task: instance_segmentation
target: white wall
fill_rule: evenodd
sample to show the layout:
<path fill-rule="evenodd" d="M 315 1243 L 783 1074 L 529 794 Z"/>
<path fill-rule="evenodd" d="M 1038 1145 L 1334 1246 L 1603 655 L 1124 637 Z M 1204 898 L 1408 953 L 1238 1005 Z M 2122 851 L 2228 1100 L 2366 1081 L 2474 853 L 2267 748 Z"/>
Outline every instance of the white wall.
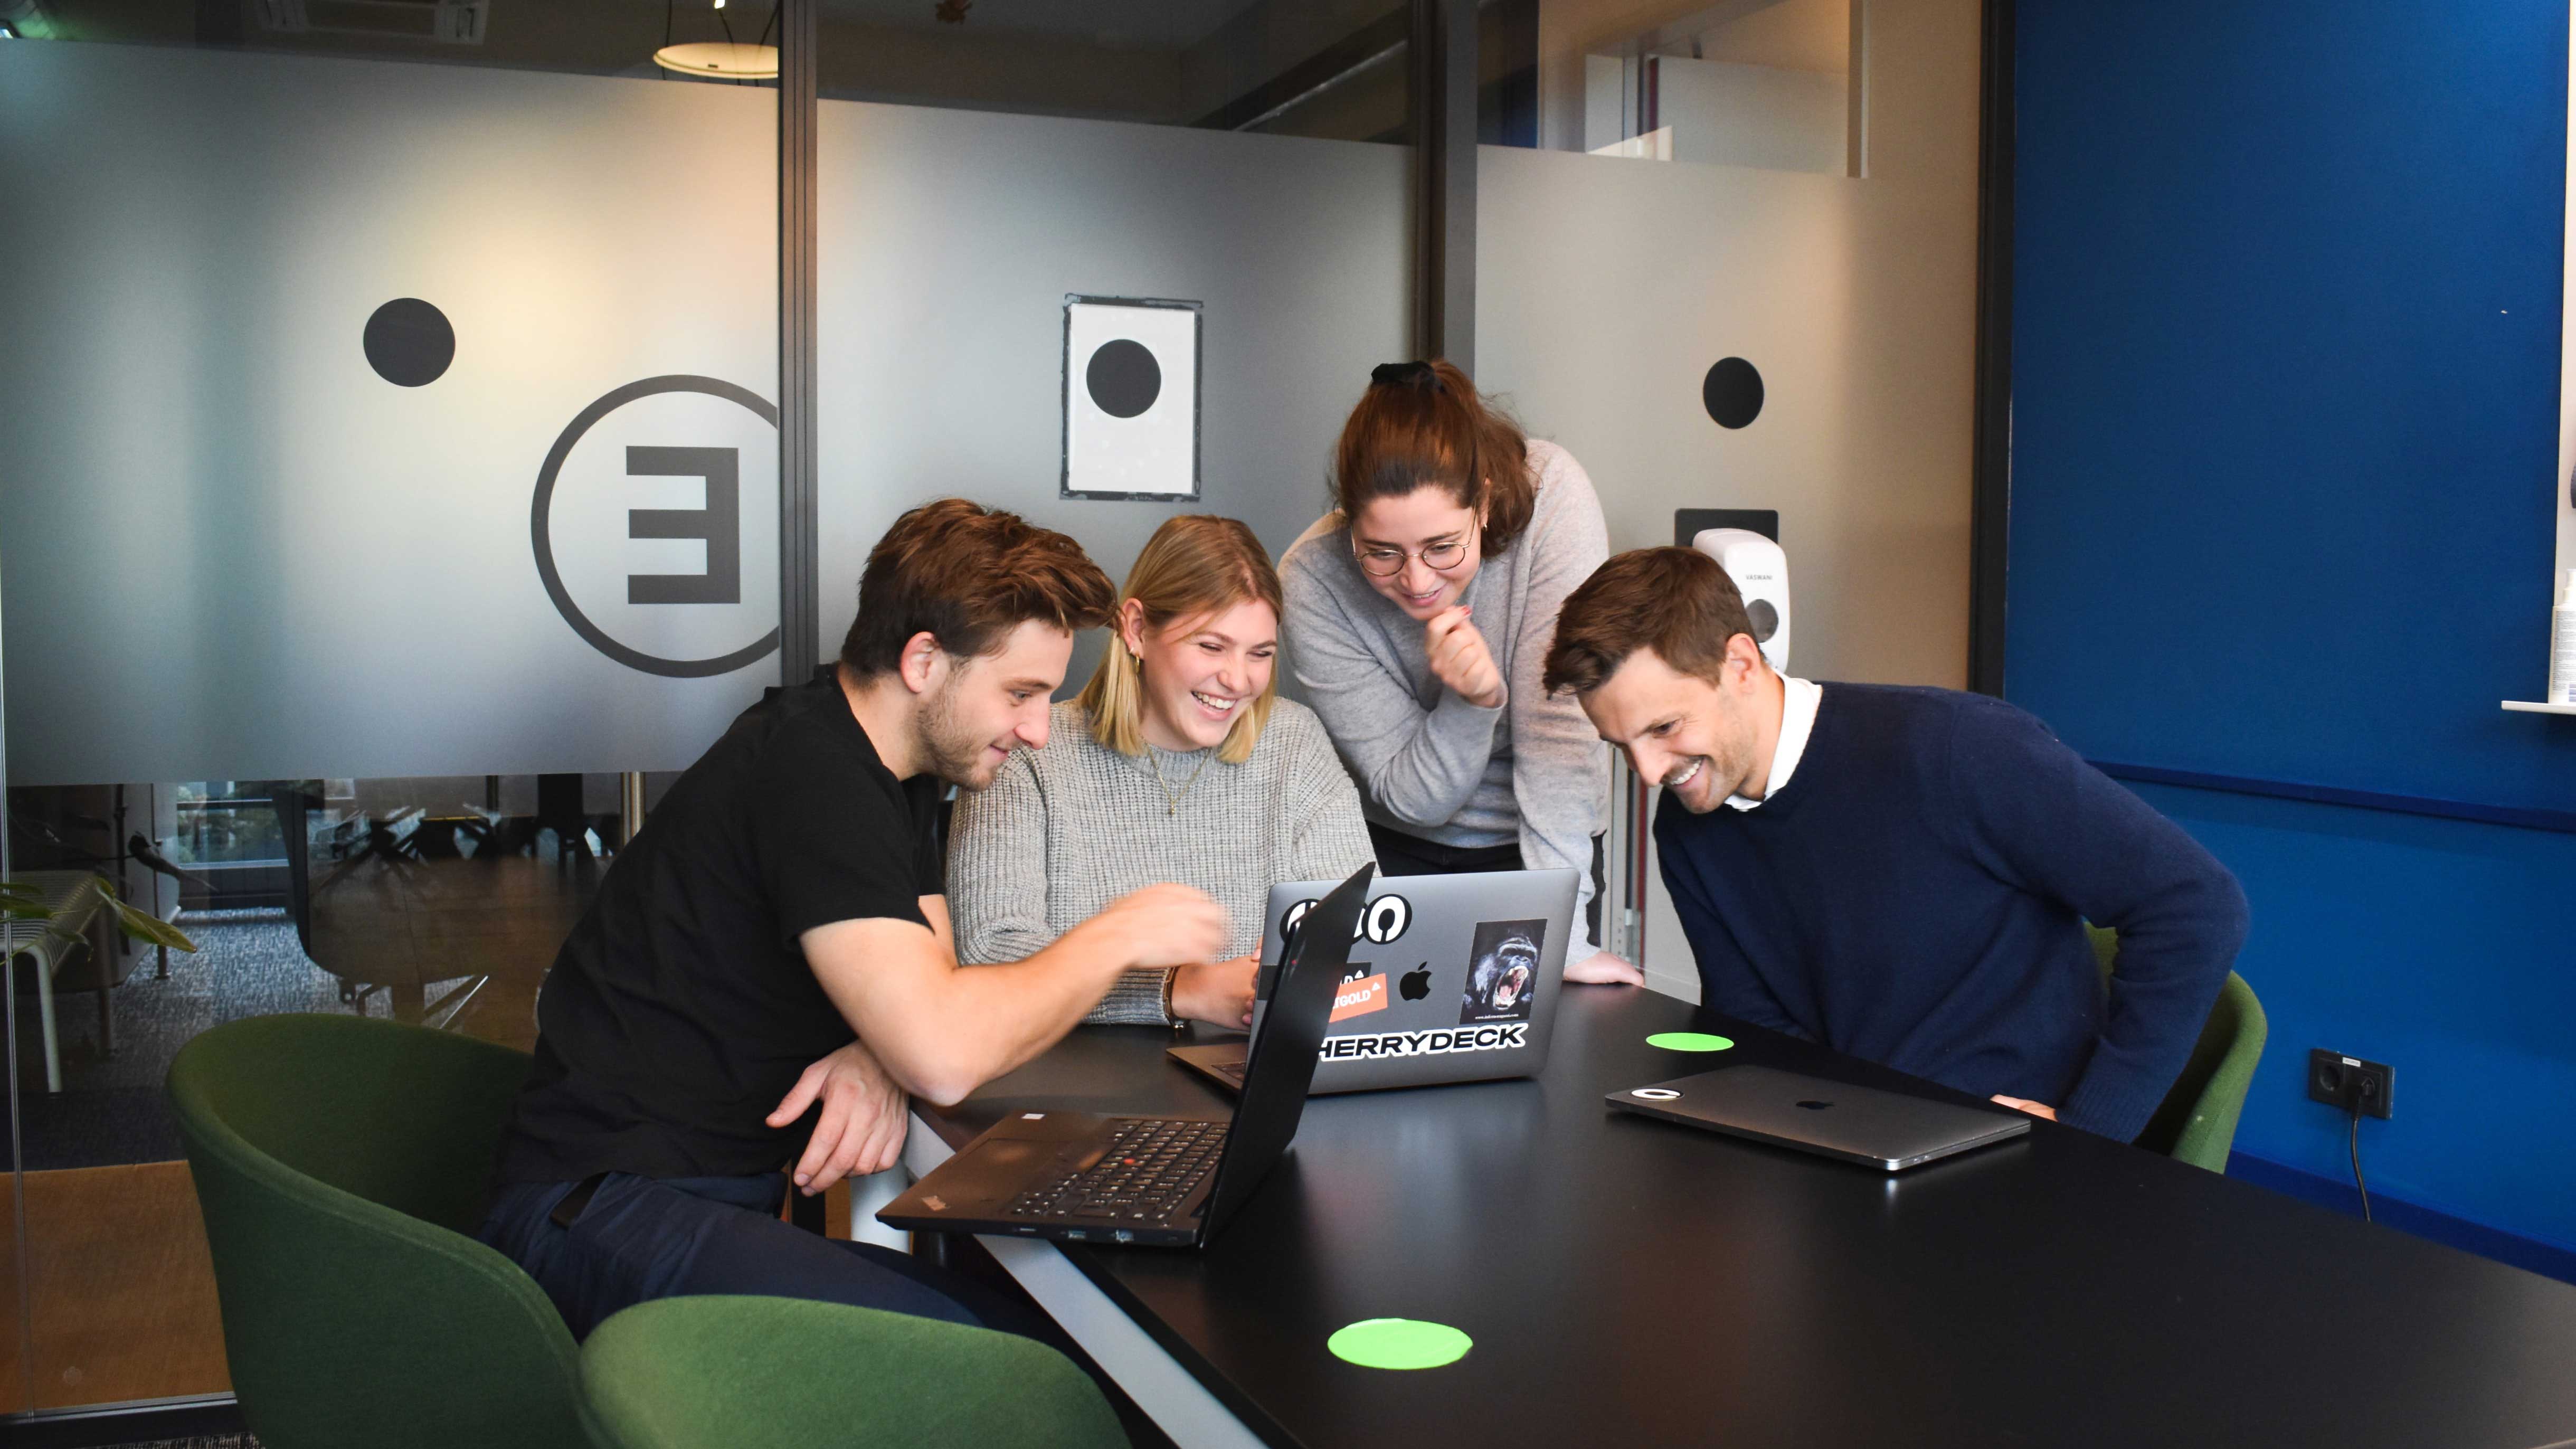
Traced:
<path fill-rule="evenodd" d="M 687 681 L 644 676 L 597 653 L 566 627 L 539 582 L 530 535 L 535 479 L 551 445 L 581 408 L 620 384 L 662 373 L 706 374 L 774 394 L 772 98 L 754 90 L 451 67 L 95 44 L 0 45 L 0 377 L 0 550 L 6 557 L 11 765 L 15 784 L 665 767 L 684 762 L 758 691 L 753 672 Z M 622 455 L 602 442 L 579 467 L 607 536 L 563 540 L 606 573 L 698 565 L 697 545 L 626 543 L 620 505 L 677 504 L 694 484 L 652 482 L 621 501 Z M 360 339 L 372 311 L 401 296 L 431 300 L 456 328 L 455 363 L 427 387 L 395 387 L 369 368 Z M 714 622 L 756 636 L 775 622 L 774 581 L 765 617 Z M 745 591 L 758 590 L 761 546 L 747 527 Z M 749 446 L 768 432 L 746 414 L 721 426 Z M 775 513 L 746 489 L 746 523 Z"/>
<path fill-rule="evenodd" d="M 1846 83 L 1840 74 L 1664 56 L 1654 58 L 1656 123 L 1672 129 L 1670 160 L 1681 163 L 1724 165 L 1843 174 L 1848 168 Z"/>
<path fill-rule="evenodd" d="M 1671 542 L 1673 509 L 1684 506 L 1778 508 L 1793 577 L 1797 646 L 1792 672 L 1815 679 L 1965 685 L 1974 338 L 1979 22 L 1975 0 L 1870 0 L 1870 174 L 1865 178 L 1618 160 L 1558 152 L 1485 148 L 1480 159 L 1479 383 L 1504 393 L 1533 432 L 1562 442 L 1588 469 L 1603 497 L 1613 549 Z M 1765 378 L 1766 406 L 1750 427 L 1730 432 L 1711 422 L 1699 400 L 1705 370 L 1727 355 L 1750 359 Z M 1660 974 L 1689 971 L 1667 904 L 1648 921 L 1649 963 Z"/>
<path fill-rule="evenodd" d="M 583 644 L 548 603 L 531 560 L 530 509 L 538 465 L 574 413 L 620 383 L 664 373 L 705 374 L 774 394 L 771 97 L 733 88 L 335 60 L 53 43 L 0 48 L 1 335 L 0 552 L 9 625 L 8 762 L 18 783 L 679 768 L 776 672 L 769 660 L 705 681 L 640 675 Z M 822 632 L 828 645 L 846 628 L 863 552 L 900 508 L 949 491 L 992 499 L 1075 533 L 1118 575 L 1160 519 L 1189 507 L 1244 516 L 1275 550 L 1323 507 L 1328 445 L 1372 365 L 1407 353 L 1407 154 L 1399 148 L 849 103 L 823 107 Z M 1797 582 L 1798 672 L 1827 679 L 1964 682 L 1979 22 L 1974 0 L 1872 0 L 1868 178 L 1485 149 L 1480 183 L 1479 380 L 1584 462 L 1602 492 L 1615 547 L 1668 541 L 1676 506 L 1778 507 Z M 1060 310 L 1066 292 L 1191 298 L 1206 303 L 1204 501 L 1186 505 L 1059 500 Z M 428 388 L 391 387 L 358 354 L 366 314 L 397 295 L 436 300 L 458 324 L 457 364 Z M 588 588 L 610 591 L 626 572 L 686 568 L 694 544 L 631 542 L 616 530 L 623 506 L 676 506 L 602 457 L 572 510 L 594 534 Z M 1769 395 L 1751 428 L 1722 431 L 1700 409 L 1700 378 L 1722 356 L 1753 360 Z M 632 443 L 729 428 L 753 480 L 765 430 L 721 406 L 644 416 Z M 745 488 L 745 617 L 702 620 L 701 633 L 760 623 L 766 494 Z M 1666 909 L 1649 934 L 1659 974 L 1689 970 Z M 686 630 L 630 608 L 621 627 Z"/>
<path fill-rule="evenodd" d="M 575 416 L 617 387 L 668 373 L 708 377 L 775 399 L 774 94 L 753 89 L 498 70 L 98 44 L 0 46 L 0 391 L 0 544 L 9 624 L 8 759 L 15 783 L 680 769 L 778 674 L 775 653 L 709 679 L 642 674 L 585 643 L 547 598 L 531 535 L 538 473 Z M 1242 515 L 1277 549 L 1323 508 L 1328 444 L 1372 366 L 1405 350 L 1407 152 L 1390 147 L 839 102 L 823 105 L 822 626 L 828 644 L 847 628 L 864 551 L 900 507 L 951 492 L 1018 507 L 1081 538 L 1117 574 L 1173 506 L 1058 500 L 1061 303 L 1068 291 L 1205 301 L 1204 501 L 1190 507 Z M 620 641 L 661 657 L 714 657 L 775 627 L 775 434 L 752 410 L 720 398 L 668 392 L 613 410 L 569 452 L 547 516 L 560 573 L 583 613 Z M 703 483 L 626 475 L 625 445 L 730 446 L 741 453 L 741 602 L 729 605 L 630 605 L 630 574 L 699 572 L 705 544 L 629 538 L 629 509 L 700 507 Z M 400 296 L 431 300 L 456 327 L 455 363 L 426 387 L 395 387 L 368 367 L 359 340 L 374 308 Z"/>
<path fill-rule="evenodd" d="M 1408 355 L 1408 151 L 1388 146 L 1132 125 L 832 103 L 822 110 L 820 637 L 835 647 L 854 614 L 856 583 L 868 549 L 902 508 L 953 492 L 1014 509 L 1078 538 L 1119 579 L 1156 526 L 1179 512 L 1217 512 L 1246 520 L 1275 556 L 1327 507 L 1329 447 L 1376 364 Z M 1192 504 L 1060 499 L 1063 302 L 1067 293 L 1202 301 L 1202 499 Z"/>

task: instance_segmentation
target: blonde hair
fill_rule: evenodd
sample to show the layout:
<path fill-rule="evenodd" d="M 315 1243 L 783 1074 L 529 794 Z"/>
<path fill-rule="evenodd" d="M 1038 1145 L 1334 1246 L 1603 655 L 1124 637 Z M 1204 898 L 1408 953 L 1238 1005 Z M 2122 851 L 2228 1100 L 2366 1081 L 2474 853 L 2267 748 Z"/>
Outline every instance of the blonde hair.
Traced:
<path fill-rule="evenodd" d="M 1179 515 L 1161 525 L 1140 554 L 1121 592 L 1108 648 L 1078 698 L 1094 738 L 1129 758 L 1143 755 L 1141 660 L 1124 643 L 1124 607 L 1130 598 L 1142 604 L 1142 629 L 1157 632 L 1177 620 L 1205 618 L 1246 601 L 1268 604 L 1275 616 L 1284 613 L 1279 580 L 1266 551 L 1244 523 L 1212 515 Z M 1249 758 L 1276 700 L 1276 668 L 1262 690 L 1232 726 L 1218 750 L 1218 760 L 1239 765 Z"/>

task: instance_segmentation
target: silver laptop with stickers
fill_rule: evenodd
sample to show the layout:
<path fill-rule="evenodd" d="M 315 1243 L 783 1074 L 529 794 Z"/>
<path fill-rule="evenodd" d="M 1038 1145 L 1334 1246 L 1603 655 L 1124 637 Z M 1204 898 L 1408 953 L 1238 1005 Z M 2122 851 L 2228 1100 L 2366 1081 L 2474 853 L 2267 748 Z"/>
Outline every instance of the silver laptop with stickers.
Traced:
<path fill-rule="evenodd" d="M 1379 878 L 1374 882 L 1339 986 L 1310 1092 L 1330 1093 L 1524 1076 L 1544 1067 L 1573 919 L 1579 873 L 1563 869 Z M 1276 884 L 1268 897 L 1255 1011 L 1261 1014 L 1287 942 L 1305 913 L 1339 882 L 1317 881 Z M 1246 1044 L 1226 1042 L 1170 1048 L 1172 1057 L 1232 1088 L 1240 1088 Z"/>

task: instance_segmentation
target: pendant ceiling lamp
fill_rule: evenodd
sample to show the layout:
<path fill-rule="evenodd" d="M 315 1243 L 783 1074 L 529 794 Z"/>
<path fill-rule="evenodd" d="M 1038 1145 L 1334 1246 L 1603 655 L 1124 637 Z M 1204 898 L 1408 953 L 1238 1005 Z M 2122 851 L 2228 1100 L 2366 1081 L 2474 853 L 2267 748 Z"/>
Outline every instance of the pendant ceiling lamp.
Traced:
<path fill-rule="evenodd" d="M 720 42 L 699 42 L 666 46 L 654 52 L 653 61 L 665 70 L 699 77 L 734 80 L 776 79 L 779 68 L 779 52 L 776 46 Z"/>
<path fill-rule="evenodd" d="M 746 44 L 733 41 L 729 21 L 723 14 L 726 0 L 714 0 L 713 7 L 727 37 L 724 41 L 671 44 L 675 0 L 666 0 L 665 45 L 653 54 L 654 63 L 666 71 L 703 78 L 734 81 L 773 80 L 779 75 L 779 48 L 764 43 Z M 774 3 L 769 21 L 760 38 L 765 42 L 777 17 Z"/>

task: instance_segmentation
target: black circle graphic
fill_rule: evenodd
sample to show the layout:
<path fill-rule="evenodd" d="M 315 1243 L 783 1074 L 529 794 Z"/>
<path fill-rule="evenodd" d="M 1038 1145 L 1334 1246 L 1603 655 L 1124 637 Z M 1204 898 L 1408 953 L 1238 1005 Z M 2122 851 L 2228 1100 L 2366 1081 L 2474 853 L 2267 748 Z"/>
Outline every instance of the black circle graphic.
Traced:
<path fill-rule="evenodd" d="M 637 381 L 612 390 L 583 409 L 556 440 L 541 467 L 532 505 L 532 543 L 541 580 L 560 614 L 583 639 L 608 657 L 639 671 L 674 678 L 708 677 L 728 673 L 757 661 L 779 646 L 780 632 L 775 626 L 756 643 L 722 656 L 695 660 L 671 660 L 643 653 L 617 641 L 587 618 L 573 601 L 556 568 L 551 544 L 550 505 L 560 468 L 581 437 L 604 416 L 637 399 L 669 392 L 698 392 L 740 404 L 774 428 L 779 424 L 776 407 L 748 390 L 718 379 L 687 375 L 667 375 Z"/>
<path fill-rule="evenodd" d="M 1381 944 L 1390 943 L 1401 937 L 1409 926 L 1410 914 L 1409 902 L 1399 895 L 1387 895 L 1370 902 L 1363 915 L 1361 928 L 1368 940 Z"/>
<path fill-rule="evenodd" d="M 1779 618 L 1776 607 L 1769 600 L 1755 599 L 1745 602 L 1748 619 L 1752 626 L 1757 644 L 1769 642 L 1777 633 Z"/>
<path fill-rule="evenodd" d="M 1150 409 L 1160 395 L 1161 371 L 1150 349 L 1131 339 L 1115 339 L 1101 345 L 1092 353 L 1086 368 L 1086 387 L 1093 401 L 1104 412 L 1116 418 L 1132 418 Z"/>
<path fill-rule="evenodd" d="M 1703 382 L 1703 404 L 1710 417 L 1722 427 L 1739 430 L 1754 421 L 1761 411 L 1765 396 L 1762 378 L 1752 363 L 1739 357 L 1729 357 L 1719 361 L 1710 368 Z"/>
<path fill-rule="evenodd" d="M 1305 899 L 1293 903 L 1284 914 L 1281 923 L 1281 930 L 1283 938 L 1290 936 L 1295 932 L 1305 915 L 1313 909 L 1319 902 L 1313 899 Z"/>
<path fill-rule="evenodd" d="M 448 319 L 437 307 L 421 299 L 405 297 L 389 301 L 373 311 L 361 334 L 363 351 L 372 369 L 388 382 L 405 387 L 420 387 L 438 379 L 449 367 L 455 354 L 455 333 Z"/>

